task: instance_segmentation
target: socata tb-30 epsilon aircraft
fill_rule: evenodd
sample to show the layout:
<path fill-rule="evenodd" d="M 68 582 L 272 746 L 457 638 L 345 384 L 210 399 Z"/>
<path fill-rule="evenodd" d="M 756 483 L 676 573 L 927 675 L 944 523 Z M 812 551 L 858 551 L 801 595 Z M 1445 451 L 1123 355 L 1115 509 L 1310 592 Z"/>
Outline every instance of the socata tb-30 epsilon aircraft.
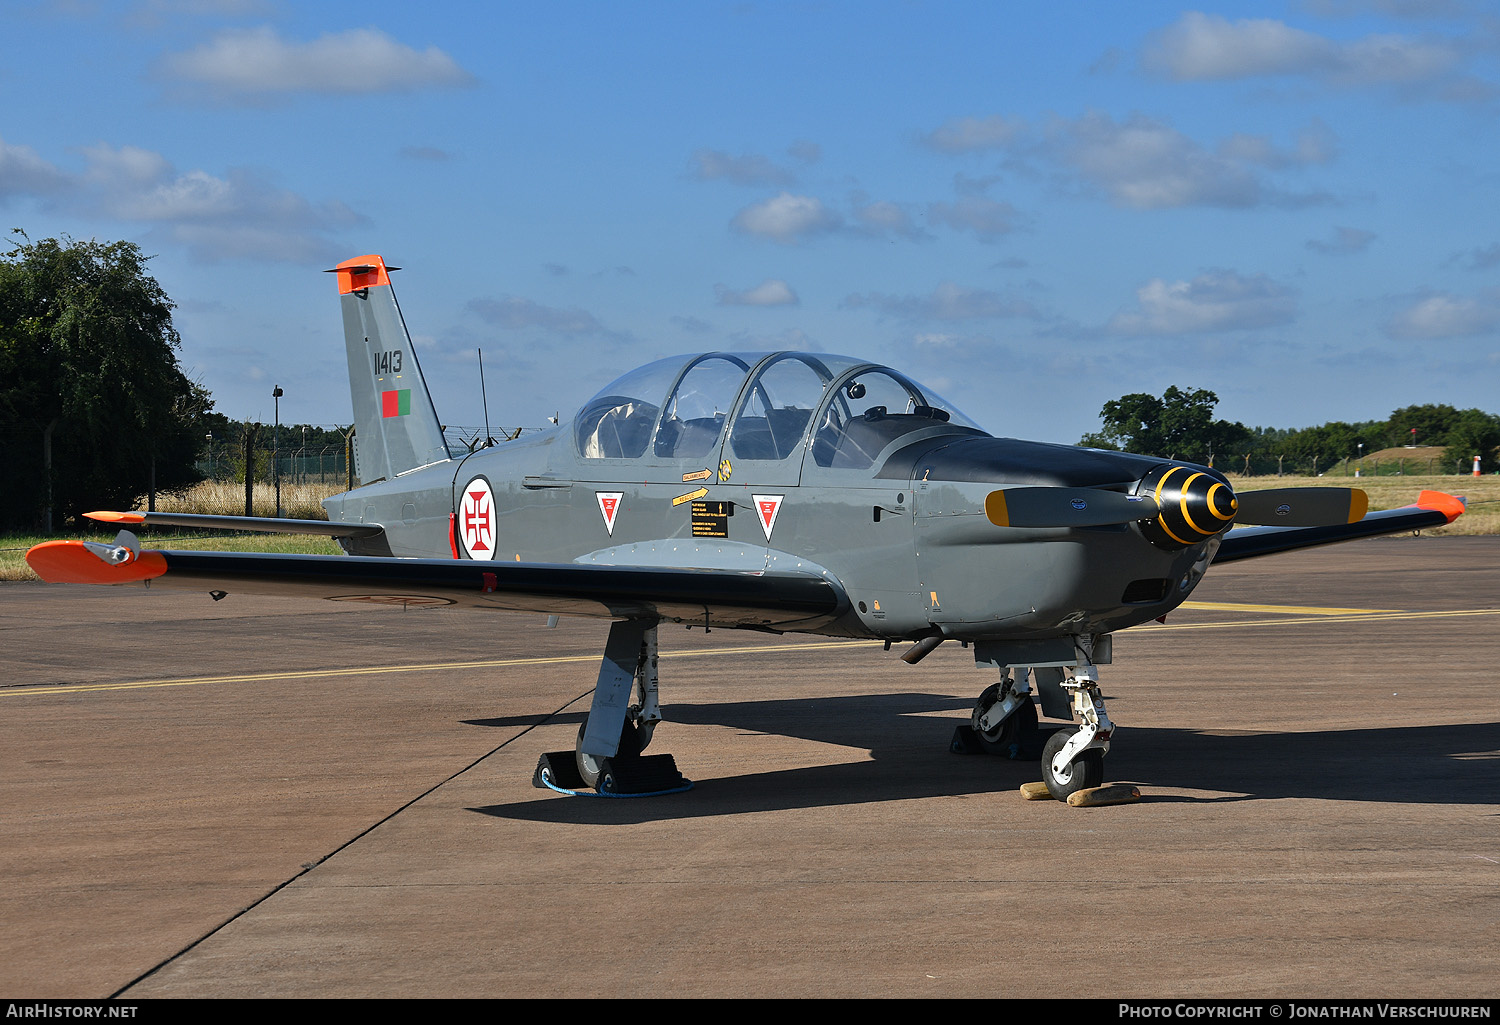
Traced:
<path fill-rule="evenodd" d="M 1043 779 L 1057 799 L 1100 783 L 1114 728 L 1098 686 L 1098 666 L 1110 663 L 1112 632 L 1159 618 L 1186 600 L 1212 563 L 1451 522 L 1464 509 L 1459 499 L 1427 491 L 1413 508 L 1367 514 L 1363 491 L 1336 488 L 1278 489 L 1239 494 L 1212 468 L 1168 459 L 993 437 L 910 377 L 863 360 L 825 354 L 718 352 L 659 360 L 621 376 L 582 406 L 572 420 L 540 434 L 463 454 L 448 449 L 381 257 L 364 255 L 335 267 L 342 304 L 361 487 L 325 500 L 328 522 L 139 512 L 90 514 L 103 521 L 326 534 L 349 554 L 322 556 L 147 550 L 125 529 L 112 544 L 58 540 L 33 547 L 27 561 L 47 581 L 147 583 L 207 591 L 215 600 L 237 592 L 531 611 L 612 619 L 593 700 L 573 753 L 544 756 L 537 779 L 618 792 L 652 788 L 641 753 L 663 715 L 657 699 L 657 629 L 667 623 L 908 642 L 905 661 L 915 663 L 945 640 L 966 641 L 992 678 L 954 742 L 972 749 L 1036 757 L 1037 713 L 1078 723 L 1051 733 L 1041 753 Z"/>

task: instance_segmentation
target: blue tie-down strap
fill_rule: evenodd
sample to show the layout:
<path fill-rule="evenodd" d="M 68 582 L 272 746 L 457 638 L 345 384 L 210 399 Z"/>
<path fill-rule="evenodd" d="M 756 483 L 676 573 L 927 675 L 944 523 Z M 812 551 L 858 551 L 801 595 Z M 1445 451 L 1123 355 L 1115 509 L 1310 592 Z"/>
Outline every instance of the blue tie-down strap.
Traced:
<path fill-rule="evenodd" d="M 570 796 L 603 797 L 651 797 L 684 792 L 693 787 L 693 782 L 682 776 L 671 754 L 606 758 L 600 761 L 599 788 L 589 788 L 577 769 L 574 751 L 545 753 L 540 758 L 532 780 L 534 786 Z"/>

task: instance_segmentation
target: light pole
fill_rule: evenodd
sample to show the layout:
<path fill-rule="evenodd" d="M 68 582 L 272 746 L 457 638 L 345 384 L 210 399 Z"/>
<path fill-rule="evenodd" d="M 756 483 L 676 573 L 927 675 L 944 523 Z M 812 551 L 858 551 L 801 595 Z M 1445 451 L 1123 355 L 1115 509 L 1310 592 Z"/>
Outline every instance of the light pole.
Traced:
<path fill-rule="evenodd" d="M 284 392 L 279 386 L 273 386 L 274 414 L 275 418 L 273 428 L 273 476 L 275 492 L 276 510 L 276 517 L 280 518 L 282 514 L 279 467 L 279 450 L 278 446 L 279 438 L 279 398 L 283 396 Z"/>

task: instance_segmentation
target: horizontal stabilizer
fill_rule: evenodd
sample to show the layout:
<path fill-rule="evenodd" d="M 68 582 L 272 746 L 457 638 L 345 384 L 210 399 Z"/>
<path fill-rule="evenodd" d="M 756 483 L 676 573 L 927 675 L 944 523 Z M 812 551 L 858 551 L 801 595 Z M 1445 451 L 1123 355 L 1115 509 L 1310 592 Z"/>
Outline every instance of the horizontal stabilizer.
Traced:
<path fill-rule="evenodd" d="M 158 551 L 133 549 L 124 539 L 135 540 L 123 530 L 114 545 L 72 540 L 49 541 L 34 546 L 27 551 L 26 560 L 31 569 L 47 583 L 119 584 L 154 579 L 167 571 L 166 562 Z"/>
<path fill-rule="evenodd" d="M 349 524 L 320 520 L 182 513 L 94 511 L 83 514 L 88 518 L 101 522 L 153 526 L 176 526 L 206 529 L 233 530 L 340 537 L 371 537 L 384 532 L 380 524 Z"/>

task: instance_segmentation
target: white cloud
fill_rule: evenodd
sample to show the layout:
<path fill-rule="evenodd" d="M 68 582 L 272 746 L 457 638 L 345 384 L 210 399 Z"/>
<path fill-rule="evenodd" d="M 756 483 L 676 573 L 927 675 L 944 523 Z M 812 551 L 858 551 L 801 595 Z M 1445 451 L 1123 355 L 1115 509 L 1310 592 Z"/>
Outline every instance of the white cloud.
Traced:
<path fill-rule="evenodd" d="M 816 198 L 783 192 L 778 195 L 743 209 L 732 220 L 732 226 L 745 233 L 773 239 L 784 244 L 794 243 L 808 236 L 832 231 L 840 226 L 841 219 Z"/>
<path fill-rule="evenodd" d="M 1319 35 L 1293 28 L 1275 19 L 1243 19 L 1232 23 L 1222 16 L 1188 11 L 1174 24 L 1156 34 L 1147 44 L 1142 59 L 1147 70 L 1176 80 L 1226 79 L 1259 75 L 1302 74 L 1327 68 L 1332 56 L 1330 42 Z"/>
<path fill-rule="evenodd" d="M 73 187 L 74 183 L 70 175 L 40 157 L 32 147 L 7 143 L 0 139 L 0 200 L 16 195 L 45 196 L 63 192 Z"/>
<path fill-rule="evenodd" d="M 330 236 L 339 229 L 363 223 L 364 218 L 339 201 L 314 203 L 293 192 L 273 186 L 261 173 L 231 168 L 223 178 L 196 169 L 179 175 L 163 155 L 133 146 L 113 147 L 101 144 L 83 150 L 88 166 L 83 178 L 84 188 L 72 199 L 80 206 L 113 218 L 157 225 L 173 240 L 188 247 L 196 258 L 211 261 L 231 256 L 303 262 L 323 260 L 338 254 Z"/>
<path fill-rule="evenodd" d="M 1438 293 L 1424 297 L 1408 308 L 1395 315 L 1386 325 L 1386 333 L 1393 338 L 1408 339 L 1437 339 L 1488 334 L 1500 327 L 1500 303 L 1493 294 L 1480 299 Z"/>
<path fill-rule="evenodd" d="M 692 156 L 692 176 L 700 181 L 727 180 L 735 184 L 751 186 L 782 186 L 791 184 L 796 178 L 790 171 L 776 165 L 765 156 L 757 154 L 743 154 L 736 157 L 720 151 L 708 149 L 698 149 Z"/>
<path fill-rule="evenodd" d="M 356 94 L 408 91 L 421 88 L 473 85 L 474 78 L 436 46 L 418 52 L 374 28 L 354 29 L 324 35 L 310 42 L 285 41 L 270 27 L 227 30 L 200 47 L 163 57 L 156 68 L 157 77 L 183 83 L 182 98 L 259 102 L 293 93 Z"/>
<path fill-rule="evenodd" d="M 753 288 L 745 290 L 732 290 L 721 284 L 715 286 L 718 305 L 774 306 L 793 305 L 799 304 L 799 296 L 781 279 L 768 279 Z"/>
<path fill-rule="evenodd" d="M 162 154 L 134 146 L 94 145 L 80 149 L 87 166 L 81 174 L 68 173 L 42 159 L 29 147 L 0 143 L 0 197 L 27 196 L 52 202 L 60 208 L 91 217 L 103 217 L 155 227 L 168 240 L 186 247 L 195 259 L 206 261 L 246 257 L 297 262 L 315 262 L 337 257 L 340 251 L 330 236 L 337 230 L 362 223 L 364 218 L 340 202 L 314 203 L 288 190 L 277 188 L 262 175 L 245 169 L 230 169 L 223 178 L 198 169 L 179 174 Z"/>
<path fill-rule="evenodd" d="M 1247 330 L 1289 323 L 1296 317 L 1296 294 L 1263 274 L 1243 276 L 1233 271 L 1215 270 L 1188 281 L 1169 282 L 1155 278 L 1137 290 L 1139 312 L 1121 312 L 1110 321 L 1108 329 L 1114 333 L 1136 335 L 1160 335 Z"/>
<path fill-rule="evenodd" d="M 1243 19 L 1233 22 L 1219 15 L 1188 11 L 1174 24 L 1155 34 L 1145 45 L 1141 63 L 1149 72 L 1178 81 L 1228 80 L 1273 76 L 1309 77 L 1336 86 L 1444 86 L 1440 94 L 1457 100 L 1495 94 L 1494 86 L 1462 73 L 1469 47 L 1460 40 L 1431 36 L 1419 38 L 1394 34 L 1371 35 L 1347 41 L 1335 40 L 1270 19 Z"/>
<path fill-rule="evenodd" d="M 846 297 L 841 305 L 847 309 L 872 308 L 886 315 L 913 321 L 929 320 L 952 321 L 998 318 L 1038 317 L 1036 309 L 1026 300 L 1007 297 L 991 290 L 966 288 L 951 282 L 943 282 L 929 296 L 893 296 L 881 293 L 853 294 Z"/>
<path fill-rule="evenodd" d="M 1234 136 L 1215 154 L 1168 125 L 1138 113 L 1118 124 L 1107 114 L 1089 113 L 1073 121 L 1057 119 L 1049 126 L 1043 152 L 1070 167 L 1086 181 L 1103 191 L 1116 205 L 1140 209 L 1157 209 L 1194 206 L 1246 208 L 1268 203 L 1293 206 L 1327 201 L 1317 194 L 1295 194 L 1271 187 L 1253 165 L 1292 166 L 1326 160 L 1332 145 L 1325 130 L 1319 127 L 1306 132 L 1296 151 L 1278 151 L 1264 138 Z"/>
<path fill-rule="evenodd" d="M 1025 121 L 1008 119 L 998 115 L 985 117 L 968 117 L 951 120 L 923 137 L 922 141 L 931 148 L 950 153 L 958 153 L 978 150 L 1002 148 L 1010 144 L 1024 129 Z"/>

